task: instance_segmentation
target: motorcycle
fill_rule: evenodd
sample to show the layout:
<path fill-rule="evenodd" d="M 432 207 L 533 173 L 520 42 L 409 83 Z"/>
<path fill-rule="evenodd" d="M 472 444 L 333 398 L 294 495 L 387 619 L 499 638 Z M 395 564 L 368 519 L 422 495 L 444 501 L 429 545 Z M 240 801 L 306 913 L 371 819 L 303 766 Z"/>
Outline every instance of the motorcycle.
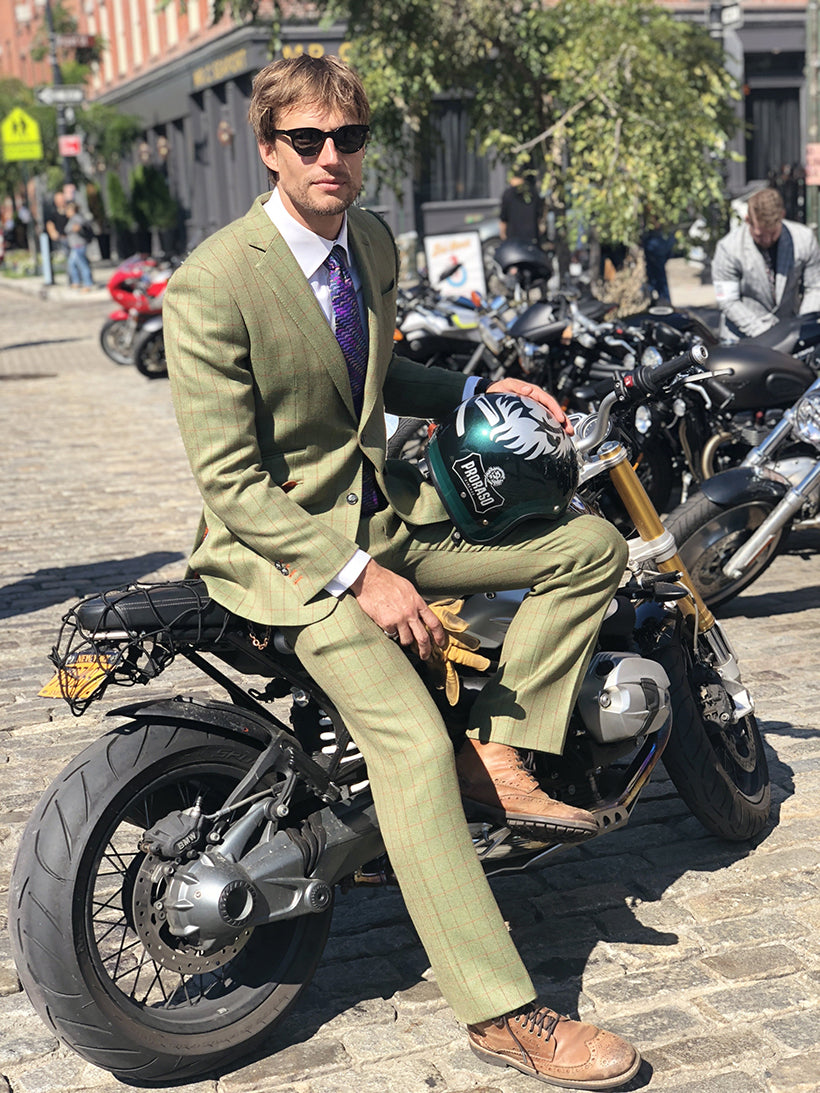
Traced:
<path fill-rule="evenodd" d="M 176 263 L 172 261 L 160 263 L 156 259 L 142 255 L 134 255 L 122 262 L 113 273 L 106 286 L 118 306 L 108 317 L 100 330 L 100 344 L 104 352 L 117 364 L 128 365 L 132 364 L 136 338 L 145 325 L 161 312 L 163 293 Z"/>
<path fill-rule="evenodd" d="M 159 312 L 146 320 L 134 343 L 133 352 L 133 361 L 136 368 L 142 375 L 149 379 L 163 378 L 167 376 L 167 365 L 164 346 L 163 321 L 161 312 L 162 302 L 166 285 L 158 300 Z"/>
<path fill-rule="evenodd" d="M 391 881 L 363 759 L 337 711 L 304 671 L 281 632 L 254 626 L 217 606 L 200 580 L 136 586 L 87 598 L 67 613 L 52 659 L 58 671 L 47 693 L 62 696 L 79 715 L 112 684 L 151 683 L 179 655 L 225 691 L 227 702 L 181 697 L 136 701 L 110 713 L 126 720 L 82 752 L 44 795 L 26 827 L 13 869 L 9 897 L 10 936 L 18 974 L 36 1009 L 60 1038 L 86 1059 L 134 1084 L 190 1080 L 251 1051 L 281 1019 L 316 971 L 328 933 L 336 888 L 347 890 Z M 597 410 L 574 421 L 582 482 L 609 475 L 633 518 L 636 535 L 630 542 L 630 575 L 611 604 L 573 713 L 564 755 L 535 755 L 532 770 L 551 794 L 593 811 L 603 836 L 626 825 L 660 758 L 689 808 L 711 832 L 731 840 L 750 840 L 766 825 L 770 807 L 769 775 L 752 703 L 728 641 L 696 590 L 618 440 L 607 438 L 613 406 L 654 390 L 701 358 L 693 356 L 628 374 Z M 523 871 L 547 862 L 562 843 L 519 832 L 480 814 L 469 822 L 476 853 L 488 875 Z M 468 596 L 461 616 L 495 666 L 510 619 L 525 594 L 520 592 Z M 431 686 L 456 747 L 463 736 L 469 705 L 487 677 L 480 670 L 464 668 L 459 702 L 453 707 Z M 270 704 L 289 699 L 288 722 Z M 425 680 L 426 664 L 408 657 Z"/>
<path fill-rule="evenodd" d="M 700 490 L 670 514 L 667 524 L 703 598 L 711 609 L 726 603 L 750 585 L 769 567 L 785 544 L 794 522 L 811 519 L 820 512 L 820 379 L 816 379 L 757 445 L 749 451 L 740 465 L 703 481 Z"/>

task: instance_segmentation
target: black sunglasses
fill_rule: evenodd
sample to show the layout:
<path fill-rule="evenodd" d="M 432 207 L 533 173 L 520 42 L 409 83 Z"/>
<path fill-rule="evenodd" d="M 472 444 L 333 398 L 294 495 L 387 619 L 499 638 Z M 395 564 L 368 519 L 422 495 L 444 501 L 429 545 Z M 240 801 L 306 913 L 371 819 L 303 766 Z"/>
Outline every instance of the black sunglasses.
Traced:
<path fill-rule="evenodd" d="M 324 132 L 316 128 L 308 127 L 285 130 L 281 129 L 274 130 L 274 136 L 287 136 L 298 155 L 305 156 L 318 155 L 328 138 L 332 139 L 337 150 L 344 154 L 351 154 L 360 151 L 367 140 L 370 130 L 368 125 L 351 124 L 342 126 L 333 131 Z"/>

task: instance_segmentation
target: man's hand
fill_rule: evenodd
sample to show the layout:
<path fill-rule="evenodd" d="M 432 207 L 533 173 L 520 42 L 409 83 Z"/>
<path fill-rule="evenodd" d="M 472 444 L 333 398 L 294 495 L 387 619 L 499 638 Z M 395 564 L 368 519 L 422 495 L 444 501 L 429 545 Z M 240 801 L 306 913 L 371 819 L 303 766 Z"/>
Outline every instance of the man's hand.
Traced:
<path fill-rule="evenodd" d="M 573 435 L 574 430 L 564 411 L 554 397 L 539 386 L 514 378 L 506 378 L 492 383 L 487 389 L 487 393 L 507 393 L 530 398 L 545 407 L 561 426 L 568 435 Z"/>
<path fill-rule="evenodd" d="M 417 591 L 411 582 L 378 564 L 372 558 L 350 588 L 362 609 L 388 636 L 395 637 L 406 647 L 415 642 L 421 659 L 428 659 L 432 650 L 432 641 L 442 648 L 447 644 L 447 635 L 441 622 Z"/>

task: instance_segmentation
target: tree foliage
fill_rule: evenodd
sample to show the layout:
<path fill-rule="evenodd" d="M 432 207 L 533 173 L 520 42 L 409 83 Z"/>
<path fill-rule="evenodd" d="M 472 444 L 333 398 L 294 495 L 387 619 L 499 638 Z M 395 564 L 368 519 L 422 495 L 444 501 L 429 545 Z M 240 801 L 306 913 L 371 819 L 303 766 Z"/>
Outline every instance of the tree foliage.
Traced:
<path fill-rule="evenodd" d="M 535 168 L 554 207 L 569 209 L 609 241 L 634 241 L 647 214 L 673 225 L 712 206 L 722 195 L 722 168 L 735 118 L 731 99 L 739 94 L 723 65 L 720 49 L 703 28 L 677 19 L 650 0 L 559 0 L 553 6 L 539 0 L 352 0 L 329 0 L 330 14 L 347 20 L 354 62 L 364 79 L 374 107 L 374 135 L 392 154 L 393 167 L 407 150 L 407 130 L 424 135 L 438 96 L 460 94 L 469 108 L 472 128 L 487 154 L 498 156 L 511 166 Z"/>

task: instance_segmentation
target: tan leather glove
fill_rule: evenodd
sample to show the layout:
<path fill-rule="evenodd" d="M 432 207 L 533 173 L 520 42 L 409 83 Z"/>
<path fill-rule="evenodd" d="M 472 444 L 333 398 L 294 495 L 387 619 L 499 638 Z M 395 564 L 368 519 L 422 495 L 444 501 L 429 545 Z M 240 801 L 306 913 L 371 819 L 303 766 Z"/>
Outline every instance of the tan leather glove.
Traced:
<path fill-rule="evenodd" d="M 478 671 L 485 671 L 490 665 L 490 660 L 476 652 L 480 645 L 479 639 L 464 633 L 468 628 L 468 624 L 458 615 L 464 604 L 463 599 L 438 600 L 428 605 L 440 620 L 447 634 L 447 644 L 443 648 L 434 643 L 432 653 L 426 662 L 432 672 L 437 690 L 444 689 L 448 703 L 453 706 L 458 702 L 460 691 L 460 680 L 455 665 L 460 664 Z"/>

